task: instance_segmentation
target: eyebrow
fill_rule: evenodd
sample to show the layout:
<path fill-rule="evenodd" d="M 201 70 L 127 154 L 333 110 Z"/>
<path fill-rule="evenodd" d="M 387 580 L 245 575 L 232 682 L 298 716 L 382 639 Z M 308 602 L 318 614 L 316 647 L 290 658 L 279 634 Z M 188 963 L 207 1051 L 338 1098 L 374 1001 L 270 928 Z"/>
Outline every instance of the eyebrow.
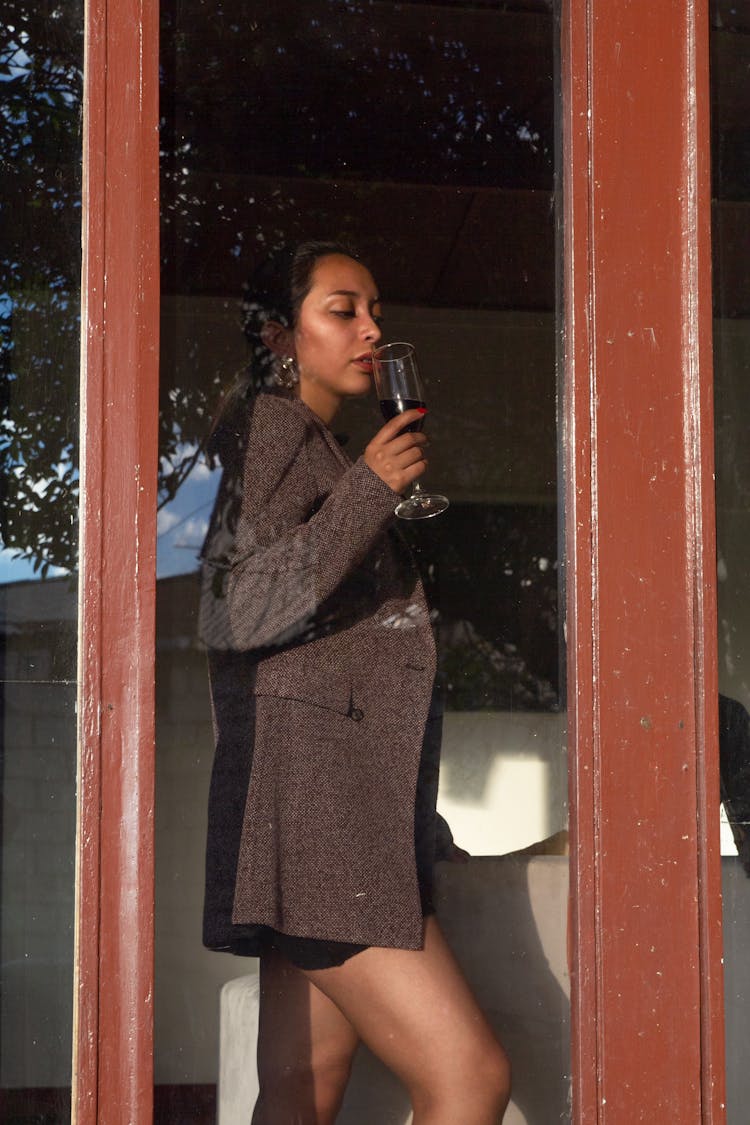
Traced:
<path fill-rule="evenodd" d="M 356 298 L 362 296 L 361 292 L 343 289 L 330 292 L 327 296 L 346 296 Z M 372 298 L 370 302 L 371 305 L 381 303 L 381 298 L 378 296 Z"/>

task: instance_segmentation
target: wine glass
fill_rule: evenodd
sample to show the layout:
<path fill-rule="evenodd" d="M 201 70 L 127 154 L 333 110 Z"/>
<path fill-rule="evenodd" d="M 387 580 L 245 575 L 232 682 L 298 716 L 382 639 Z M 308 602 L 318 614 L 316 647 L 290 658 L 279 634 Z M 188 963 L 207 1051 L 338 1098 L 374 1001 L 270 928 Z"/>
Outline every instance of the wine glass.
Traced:
<path fill-rule="evenodd" d="M 386 421 L 409 409 L 425 407 L 424 392 L 417 365 L 415 349 L 411 343 L 395 342 L 373 349 L 373 373 L 381 411 Z M 425 492 L 415 480 L 409 492 L 395 509 L 396 515 L 403 519 L 418 519 L 432 517 L 446 510 L 449 505 L 449 499 L 442 494 Z M 405 432 L 421 430 L 424 420 L 420 419 L 403 428 Z"/>

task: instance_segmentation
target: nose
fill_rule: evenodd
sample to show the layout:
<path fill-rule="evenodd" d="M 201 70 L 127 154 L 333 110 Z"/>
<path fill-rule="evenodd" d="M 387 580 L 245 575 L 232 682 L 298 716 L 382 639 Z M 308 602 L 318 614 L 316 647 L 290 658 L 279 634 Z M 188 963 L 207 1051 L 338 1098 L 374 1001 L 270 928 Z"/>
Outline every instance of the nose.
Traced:
<path fill-rule="evenodd" d="M 373 345 L 379 341 L 382 334 L 379 327 L 371 315 L 368 314 L 365 318 L 362 330 L 362 336 L 365 341 Z"/>

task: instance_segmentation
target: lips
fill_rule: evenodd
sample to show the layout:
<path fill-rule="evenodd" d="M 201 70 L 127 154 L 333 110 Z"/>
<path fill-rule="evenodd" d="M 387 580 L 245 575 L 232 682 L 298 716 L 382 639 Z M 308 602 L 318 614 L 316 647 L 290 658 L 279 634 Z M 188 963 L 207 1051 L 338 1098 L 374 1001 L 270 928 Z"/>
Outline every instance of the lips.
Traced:
<path fill-rule="evenodd" d="M 371 374 L 372 368 L 372 356 L 371 352 L 366 352 L 355 358 L 353 362 L 363 370 L 364 370 Z"/>

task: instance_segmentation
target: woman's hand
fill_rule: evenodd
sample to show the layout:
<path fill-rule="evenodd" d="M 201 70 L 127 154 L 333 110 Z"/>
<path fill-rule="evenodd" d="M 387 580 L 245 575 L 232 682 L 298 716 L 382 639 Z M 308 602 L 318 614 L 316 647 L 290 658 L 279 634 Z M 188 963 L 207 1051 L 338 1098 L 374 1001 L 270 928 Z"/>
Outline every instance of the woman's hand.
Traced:
<path fill-rule="evenodd" d="M 403 432 L 404 427 L 421 421 L 426 411 L 419 409 L 410 409 L 387 422 L 376 434 L 364 451 L 364 461 L 394 492 L 401 493 L 415 480 L 424 473 L 427 466 L 424 454 L 427 439 L 422 432 Z"/>

